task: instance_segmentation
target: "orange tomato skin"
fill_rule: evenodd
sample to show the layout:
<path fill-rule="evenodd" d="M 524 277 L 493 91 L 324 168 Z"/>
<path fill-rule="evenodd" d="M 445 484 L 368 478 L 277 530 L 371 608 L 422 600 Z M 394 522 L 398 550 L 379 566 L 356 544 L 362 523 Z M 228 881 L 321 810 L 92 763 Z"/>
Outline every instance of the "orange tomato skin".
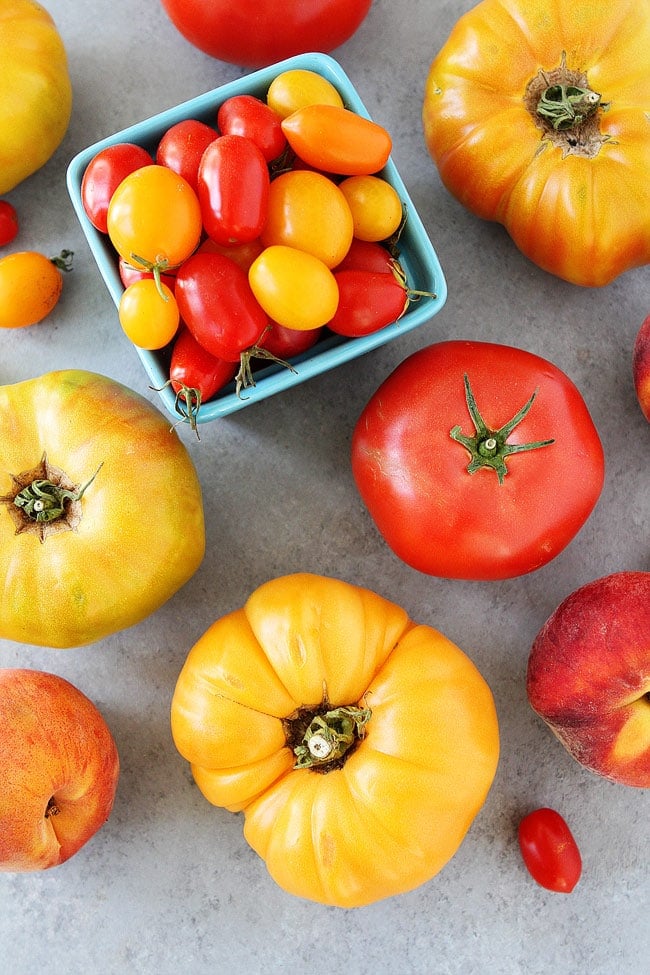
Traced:
<path fill-rule="evenodd" d="M 362 175 L 373 174 L 382 169 L 388 160 L 392 149 L 392 141 L 388 132 L 379 124 L 348 109 L 329 104 L 310 104 L 294 112 L 282 121 L 282 128 L 292 149 L 304 162 L 318 170 L 343 175 Z"/>
<path fill-rule="evenodd" d="M 54 263 L 43 254 L 33 251 L 20 251 L 0 259 L 0 328 L 18 328 L 30 326 L 43 320 L 55 307 L 61 295 L 63 284 L 62 275 Z"/>
<path fill-rule="evenodd" d="M 437 630 L 413 622 L 402 608 L 366 589 L 322 576 L 299 573 L 266 582 L 249 597 L 244 607 L 217 620 L 191 649 L 177 681 L 171 705 L 171 727 L 176 748 L 189 761 L 196 784 L 211 803 L 245 813 L 244 837 L 265 862 L 274 881 L 294 895 L 343 908 L 361 906 L 414 888 L 434 876 L 455 853 L 484 801 L 496 771 L 499 749 L 498 723 L 491 691 L 469 658 Z M 304 709 L 322 708 L 325 693 L 328 708 L 355 705 L 371 710 L 364 734 L 341 766 L 324 772 L 294 767 L 295 757 L 287 739 L 286 722 Z"/>
<path fill-rule="evenodd" d="M 650 142 L 647 134 L 650 105 L 650 73 L 637 67 L 646 63 L 650 44 L 650 0 L 624 0 L 614 5 L 595 4 L 588 0 L 559 5 L 548 0 L 485 0 L 461 17 L 429 68 L 422 110 L 425 142 L 445 186 L 460 202 L 479 217 L 502 223 L 519 249 L 539 267 L 574 284 L 593 287 L 606 285 L 626 270 L 650 262 Z M 602 97 L 596 116 L 597 132 L 590 136 L 590 152 L 585 152 L 585 126 L 574 129 L 574 145 L 547 132 L 526 101 L 529 83 L 559 68 L 565 52 L 567 68 L 585 77 L 589 88 Z"/>

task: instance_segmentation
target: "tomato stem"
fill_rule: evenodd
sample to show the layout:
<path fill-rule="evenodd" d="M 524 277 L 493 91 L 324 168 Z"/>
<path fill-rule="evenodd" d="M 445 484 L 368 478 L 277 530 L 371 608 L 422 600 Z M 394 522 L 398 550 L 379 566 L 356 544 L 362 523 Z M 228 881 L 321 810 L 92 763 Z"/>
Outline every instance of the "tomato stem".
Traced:
<path fill-rule="evenodd" d="M 483 419 L 477 405 L 467 374 L 464 374 L 464 381 L 466 400 L 469 413 L 475 428 L 475 434 L 470 437 L 462 434 L 460 425 L 454 426 L 450 432 L 451 438 L 463 445 L 468 450 L 471 459 L 466 471 L 471 475 L 484 466 L 497 472 L 498 483 L 502 484 L 508 471 L 505 459 L 512 454 L 529 451 L 553 444 L 554 440 L 550 439 L 520 444 L 508 444 L 507 439 L 516 427 L 529 412 L 537 394 L 537 389 L 511 420 L 497 430 L 490 429 Z"/>
<path fill-rule="evenodd" d="M 96 472 L 82 487 L 75 491 L 70 490 L 45 478 L 37 478 L 20 490 L 13 499 L 13 503 L 22 510 L 27 517 L 36 522 L 51 522 L 59 518 L 64 514 L 66 501 L 79 501 L 99 472 L 101 465 Z"/>
<path fill-rule="evenodd" d="M 258 345 L 254 345 L 240 354 L 240 367 L 235 378 L 236 389 L 235 391 L 238 398 L 245 399 L 241 395 L 241 390 L 256 385 L 253 374 L 251 361 L 253 358 L 269 360 L 281 365 L 296 374 L 297 370 L 288 362 L 282 359 L 271 352 Z"/>
<path fill-rule="evenodd" d="M 303 735 L 302 742 L 293 748 L 296 759 L 294 768 L 311 768 L 330 765 L 343 757 L 356 741 L 364 736 L 366 726 L 371 716 L 371 709 L 352 706 L 343 706 L 314 716 Z"/>
<path fill-rule="evenodd" d="M 63 249 L 59 255 L 50 258 L 51 263 L 55 265 L 60 271 L 69 272 L 72 270 L 72 259 L 74 255 L 74 252 L 68 249 Z"/>
<path fill-rule="evenodd" d="M 562 131 L 579 125 L 592 115 L 600 105 L 601 95 L 589 88 L 585 88 L 567 84 L 551 84 L 543 91 L 537 106 L 537 111 L 539 115 L 548 120 L 556 131 Z"/>
<path fill-rule="evenodd" d="M 169 296 L 165 293 L 162 287 L 161 274 L 169 268 L 169 263 L 166 257 L 154 262 L 150 261 L 131 252 L 131 260 L 135 262 L 145 271 L 152 273 L 160 297 L 165 301 L 169 301 Z"/>

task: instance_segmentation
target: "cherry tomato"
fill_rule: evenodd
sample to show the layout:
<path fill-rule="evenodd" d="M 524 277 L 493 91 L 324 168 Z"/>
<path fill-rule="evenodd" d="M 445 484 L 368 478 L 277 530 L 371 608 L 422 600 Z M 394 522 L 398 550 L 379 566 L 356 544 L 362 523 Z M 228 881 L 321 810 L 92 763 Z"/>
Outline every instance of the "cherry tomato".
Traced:
<path fill-rule="evenodd" d="M 180 318 L 178 306 L 173 293 L 164 283 L 158 283 L 152 278 L 142 278 L 129 285 L 124 291 L 121 297 L 118 310 L 119 321 L 127 337 L 139 348 L 153 350 L 162 348 L 169 343 L 177 332 Z"/>
<path fill-rule="evenodd" d="M 89 163 L 83 175 L 81 187 L 81 197 L 84 210 L 94 227 L 103 233 L 107 233 L 107 214 L 111 197 L 123 179 L 135 170 L 153 163 L 152 155 L 141 146 L 131 143 L 119 143 L 100 150 Z"/>
<path fill-rule="evenodd" d="M 377 173 L 387 163 L 392 147 L 392 142 L 389 133 L 380 125 L 348 109 L 332 105 L 312 104 L 298 110 L 282 120 L 282 128 L 289 144 L 299 157 L 316 169 L 342 175 L 361 175 Z"/>
<path fill-rule="evenodd" d="M 118 254 L 131 264 L 149 269 L 153 266 L 173 268 L 181 264 L 197 247 L 202 233 L 201 212 L 197 195 L 185 179 L 164 166 L 153 164 L 136 169 L 123 180 L 113 194 L 108 208 L 107 223 L 109 237 Z"/>
<path fill-rule="evenodd" d="M 396 259 L 388 248 L 379 242 L 363 241 L 353 237 L 351 245 L 342 261 L 336 266 L 336 271 L 354 269 L 378 272 L 393 272 L 396 263 Z"/>
<path fill-rule="evenodd" d="M 339 291 L 339 302 L 336 313 L 328 323 L 328 327 L 337 334 L 354 337 L 370 334 L 396 321 L 404 314 L 409 304 L 409 296 L 405 286 L 396 275 L 389 272 L 378 272 L 355 269 L 335 271 L 335 277 Z"/>
<path fill-rule="evenodd" d="M 119 257 L 118 262 L 118 270 L 121 281 L 125 288 L 136 281 L 145 278 L 154 278 L 154 272 L 131 266 L 123 257 Z M 175 275 L 171 273 L 166 274 L 162 273 L 159 278 L 163 282 L 173 291 L 175 286 Z"/>
<path fill-rule="evenodd" d="M 271 83 L 267 92 L 267 103 L 281 118 L 285 118 L 299 109 L 311 104 L 328 104 L 343 108 L 343 99 L 332 83 L 317 72 L 306 69 L 289 69 L 277 75 Z"/>
<path fill-rule="evenodd" d="M 301 330 L 311 330 L 325 325 L 334 315 L 338 302 L 338 288 L 332 271 L 320 260 L 312 254 L 284 245 L 273 245 L 266 248 L 253 263 L 249 270 L 249 280 L 252 291 L 269 318 L 285 327 Z"/>
<path fill-rule="evenodd" d="M 251 139 L 258 147 L 269 164 L 280 156 L 287 146 L 287 142 L 281 127 L 281 117 L 266 103 L 250 94 L 241 94 L 229 98 L 219 107 L 217 115 L 217 126 L 222 135 L 240 135 Z"/>
<path fill-rule="evenodd" d="M 17 328 L 29 326 L 40 322 L 53 310 L 61 295 L 63 286 L 62 271 L 68 271 L 71 267 L 72 251 L 63 251 L 60 257 L 51 259 L 36 251 L 23 251 L 10 254 L 0 259 L 0 328 Z"/>
<path fill-rule="evenodd" d="M 329 177 L 313 171 L 301 170 L 285 172 L 271 182 L 266 220 L 261 236 L 262 243 L 266 246 L 281 244 L 297 248 L 317 257 L 330 268 L 335 267 L 343 258 L 351 245 L 353 234 L 353 220 L 349 205 L 336 184 Z"/>
<path fill-rule="evenodd" d="M 300 330 L 284 327 L 275 322 L 270 322 L 261 339 L 259 344 L 273 355 L 282 360 L 290 359 L 307 351 L 314 345 L 323 332 L 323 327 L 307 330 Z"/>
<path fill-rule="evenodd" d="M 217 131 L 205 123 L 196 119 L 185 119 L 171 126 L 162 136 L 157 147 L 155 160 L 157 164 L 165 166 L 183 177 L 196 192 L 198 188 L 198 170 L 203 153 L 209 144 L 217 138 Z"/>
<path fill-rule="evenodd" d="M 19 227 L 18 214 L 12 204 L 4 200 L 0 200 L 0 246 L 5 246 L 14 240 L 18 233 Z"/>
<path fill-rule="evenodd" d="M 236 363 L 215 357 L 197 342 L 190 330 L 183 326 L 178 333 L 173 346 L 169 370 L 169 374 L 172 387 L 181 399 L 187 400 L 188 394 L 193 398 L 188 407 L 196 412 L 201 404 L 209 400 L 235 376 L 237 369 Z"/>
<path fill-rule="evenodd" d="M 571 893 L 579 881 L 582 871 L 582 860 L 578 846 L 566 822 L 561 815 L 552 809 L 543 807 L 535 810 L 522 819 L 518 828 L 518 837 L 521 853 L 527 869 L 537 883 L 548 890 L 561 893 Z"/>
<path fill-rule="evenodd" d="M 257 67 L 270 64 L 298 54 L 314 51 L 328 52 L 339 46 L 357 30 L 370 9 L 371 0 L 285 0 L 280 7 L 276 0 L 160 0 L 168 15 L 177 28 L 192 44 L 213 57 L 242 66 Z"/>
<path fill-rule="evenodd" d="M 250 241 L 260 236 L 266 217 L 270 184 L 270 178 L 266 160 L 257 145 L 250 139 L 237 135 L 222 135 L 206 149 L 201 162 L 198 179 L 198 192 L 204 228 L 207 234 L 218 243 L 224 245 Z"/>
<path fill-rule="evenodd" d="M 354 236 L 361 240 L 375 242 L 385 240 L 393 235 L 401 225 L 403 218 L 403 205 L 398 193 L 390 183 L 380 177 L 373 175 L 358 175 L 348 177 L 339 183 L 339 188 L 348 203 L 353 218 Z"/>
<path fill-rule="evenodd" d="M 257 301 L 251 289 L 246 272 L 231 258 L 215 253 L 197 253 L 187 260 L 178 271 L 175 294 L 179 305 L 181 317 L 198 342 L 213 355 L 230 362 L 239 362 L 242 353 L 258 343 L 268 323 L 267 316 Z"/>

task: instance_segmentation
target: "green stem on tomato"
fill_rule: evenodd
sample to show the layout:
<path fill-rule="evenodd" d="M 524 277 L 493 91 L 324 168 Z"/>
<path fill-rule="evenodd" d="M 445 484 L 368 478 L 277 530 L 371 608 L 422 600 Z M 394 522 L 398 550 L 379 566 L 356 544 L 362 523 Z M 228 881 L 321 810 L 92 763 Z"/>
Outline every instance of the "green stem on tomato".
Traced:
<path fill-rule="evenodd" d="M 471 474 L 482 468 L 493 469 L 497 475 L 498 481 L 501 485 L 508 472 L 506 458 L 512 454 L 530 451 L 553 444 L 553 439 L 532 442 L 521 444 L 508 444 L 507 439 L 513 431 L 529 412 L 537 394 L 536 390 L 513 418 L 496 431 L 488 427 L 482 417 L 475 400 L 468 376 L 464 375 L 464 382 L 467 406 L 475 429 L 474 435 L 470 437 L 462 434 L 460 425 L 454 426 L 450 432 L 451 438 L 464 446 L 470 454 L 470 462 L 466 471 Z"/>

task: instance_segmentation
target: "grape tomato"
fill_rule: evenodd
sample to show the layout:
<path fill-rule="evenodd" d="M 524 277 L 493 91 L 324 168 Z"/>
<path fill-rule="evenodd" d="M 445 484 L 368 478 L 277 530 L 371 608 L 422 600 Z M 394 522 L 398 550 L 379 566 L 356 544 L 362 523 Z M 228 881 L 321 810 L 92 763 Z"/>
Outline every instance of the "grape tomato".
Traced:
<path fill-rule="evenodd" d="M 262 252 L 249 268 L 249 280 L 252 291 L 270 319 L 285 327 L 301 330 L 311 330 L 323 326 L 334 316 L 338 303 L 338 288 L 333 273 L 320 259 L 304 251 L 285 245 L 271 245 Z"/>
<path fill-rule="evenodd" d="M 284 172 L 271 181 L 266 221 L 261 235 L 262 243 L 267 246 L 280 244 L 298 248 L 316 256 L 330 268 L 335 267 L 345 256 L 353 239 L 353 217 L 345 197 L 335 182 L 323 174 L 306 170 Z"/>
<path fill-rule="evenodd" d="M 81 186 L 81 197 L 84 211 L 95 228 L 103 233 L 107 233 L 107 214 L 110 201 L 116 189 L 125 178 L 139 168 L 152 164 L 154 160 L 151 154 L 140 145 L 126 142 L 106 147 L 96 154 L 85 169 Z"/>
<path fill-rule="evenodd" d="M 326 104 L 341 108 L 344 107 L 343 99 L 334 85 L 321 75 L 308 69 L 289 69 L 276 76 L 271 83 L 267 92 L 267 103 L 281 118 L 285 118 L 300 109 L 312 104 Z"/>
<path fill-rule="evenodd" d="M 561 815 L 553 809 L 542 807 L 531 812 L 520 821 L 518 829 L 518 838 L 520 849 L 526 868 L 537 883 L 548 890 L 561 893 L 571 893 L 579 881 L 582 871 L 582 861 L 580 851 L 567 823 Z"/>
<path fill-rule="evenodd" d="M 221 135 L 237 135 L 249 138 L 258 146 L 268 164 L 279 157 L 288 145 L 281 127 L 281 117 L 266 103 L 252 95 L 242 94 L 227 98 L 219 108 L 217 114 L 217 126 Z"/>
<path fill-rule="evenodd" d="M 174 124 L 163 134 L 156 151 L 156 163 L 163 165 L 180 175 L 197 191 L 198 173 L 199 167 L 204 151 L 217 136 L 217 131 L 206 123 L 196 119 L 186 119 Z"/>

